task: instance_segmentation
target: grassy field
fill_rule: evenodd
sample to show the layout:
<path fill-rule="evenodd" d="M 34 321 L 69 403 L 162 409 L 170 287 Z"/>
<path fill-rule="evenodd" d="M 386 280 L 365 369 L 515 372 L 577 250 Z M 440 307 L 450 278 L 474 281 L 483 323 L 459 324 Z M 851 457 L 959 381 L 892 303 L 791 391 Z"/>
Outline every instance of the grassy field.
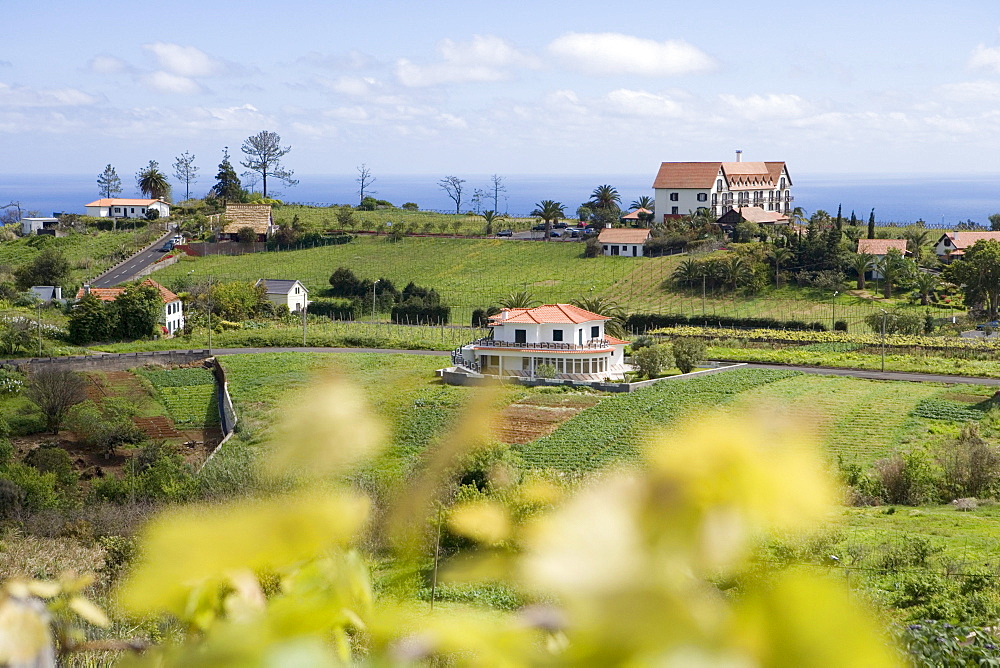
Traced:
<path fill-rule="evenodd" d="M 314 298 L 327 288 L 330 274 L 341 265 L 366 278 L 388 277 L 401 289 L 409 281 L 435 288 L 453 308 L 452 323 L 468 323 L 472 310 L 493 303 L 514 291 L 526 290 L 543 303 L 564 302 L 594 294 L 614 299 L 631 311 L 793 319 L 832 323 L 834 318 L 848 321 L 853 330 L 864 328 L 863 317 L 895 303 L 845 293 L 836 297 L 819 290 L 793 288 L 769 289 L 751 298 L 708 292 L 703 300 L 700 291 L 674 289 L 669 279 L 683 256 L 652 258 L 599 257 L 583 258 L 583 244 L 575 242 L 545 242 L 492 239 L 407 238 L 397 243 L 388 243 L 384 237 L 363 236 L 346 245 L 256 254 L 252 259 L 242 256 L 213 256 L 181 262 L 155 273 L 158 281 L 180 290 L 188 280 L 254 281 L 260 278 L 296 278 L 304 282 Z"/>
<path fill-rule="evenodd" d="M 353 211 L 354 226 L 340 226 L 337 217 L 338 207 L 314 207 L 289 204 L 275 208 L 273 213 L 276 224 L 291 223 L 296 215 L 305 228 L 320 231 L 332 229 L 350 231 L 387 231 L 391 229 L 402 229 L 411 234 L 446 234 L 481 235 L 485 233 L 485 224 L 482 216 L 428 211 L 412 211 L 401 209 L 382 209 L 374 211 Z M 539 221 L 533 218 L 506 218 L 494 222 L 494 232 L 501 229 L 526 230 Z"/>

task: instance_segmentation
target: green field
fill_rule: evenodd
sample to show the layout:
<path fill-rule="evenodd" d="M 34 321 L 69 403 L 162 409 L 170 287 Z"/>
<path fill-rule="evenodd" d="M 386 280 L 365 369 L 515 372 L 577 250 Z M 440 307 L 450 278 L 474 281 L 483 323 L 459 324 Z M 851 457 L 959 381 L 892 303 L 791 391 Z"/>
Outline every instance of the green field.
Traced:
<path fill-rule="evenodd" d="M 137 369 L 136 373 L 150 382 L 155 390 L 157 399 L 164 405 L 169 416 L 179 428 L 203 428 L 219 424 L 216 387 L 212 373 L 204 368 L 182 368 L 178 369 Z"/>
<path fill-rule="evenodd" d="M 189 280 L 255 281 L 259 278 L 295 278 L 302 281 L 316 298 L 327 288 L 330 274 L 338 267 L 347 267 L 363 278 L 389 277 L 400 289 L 411 281 L 436 289 L 453 309 L 452 323 L 468 323 L 472 310 L 493 303 L 514 291 L 528 290 L 539 301 L 553 304 L 598 294 L 615 300 L 631 311 L 793 319 L 832 323 L 833 318 L 848 321 L 852 329 L 866 331 L 862 319 L 887 303 L 846 294 L 837 296 L 835 308 L 830 295 L 819 290 L 784 287 L 749 297 L 707 293 L 703 299 L 699 291 L 674 289 L 669 278 L 683 255 L 654 258 L 599 257 L 583 258 L 583 243 L 480 239 L 408 237 L 397 243 L 388 243 L 384 237 L 361 236 L 348 244 L 303 250 L 260 253 L 253 256 L 212 256 L 181 262 L 155 273 L 158 281 L 180 290 Z"/>

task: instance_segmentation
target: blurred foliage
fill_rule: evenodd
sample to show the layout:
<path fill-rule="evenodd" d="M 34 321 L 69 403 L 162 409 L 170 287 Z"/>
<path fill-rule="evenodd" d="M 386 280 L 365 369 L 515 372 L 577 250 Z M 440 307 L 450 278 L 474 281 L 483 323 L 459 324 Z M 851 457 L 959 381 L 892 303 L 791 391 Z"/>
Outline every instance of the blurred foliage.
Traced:
<path fill-rule="evenodd" d="M 383 448 L 384 431 L 350 385 L 332 376 L 313 388 L 289 411 L 262 466 L 262 473 L 283 482 L 283 492 L 267 497 L 168 509 L 149 525 L 141 540 L 140 557 L 124 580 L 118 601 L 126 613 L 148 619 L 169 614 L 187 630 L 179 640 L 128 658 L 136 664 L 206 666 L 389 664 L 480 665 L 671 665 L 878 666 L 898 664 L 901 658 L 875 630 L 872 616 L 837 583 L 794 568 L 762 570 L 751 557 L 755 539 L 770 534 L 794 535 L 826 519 L 839 493 L 816 451 L 783 425 L 724 420 L 654 440 L 640 468 L 605 472 L 571 490 L 550 480 L 516 473 L 503 457 L 495 455 L 489 427 L 496 396 L 478 394 L 447 436 L 433 443 L 411 475 L 394 490 L 364 492 L 348 481 Z M 0 660 L 30 657 L 50 646 L 48 610 L 22 586 L 17 618 L 0 613 Z M 455 593 L 470 583 L 483 583 L 503 605 L 490 609 L 458 602 Z M 430 575 L 429 555 L 438 555 L 443 530 L 464 539 Z M 438 571 L 450 604 L 425 603 L 427 578 L 438 587 Z M 84 606 L 90 622 L 104 621 Z"/>

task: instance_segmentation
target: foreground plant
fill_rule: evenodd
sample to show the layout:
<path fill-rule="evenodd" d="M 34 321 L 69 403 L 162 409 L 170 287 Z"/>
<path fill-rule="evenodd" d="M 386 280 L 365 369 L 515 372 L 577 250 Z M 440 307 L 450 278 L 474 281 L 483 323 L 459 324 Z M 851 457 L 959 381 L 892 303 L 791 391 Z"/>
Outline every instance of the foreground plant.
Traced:
<path fill-rule="evenodd" d="M 421 466 L 377 514 L 371 498 L 343 480 L 380 451 L 384 431 L 360 402 L 360 394 L 338 379 L 328 379 L 291 408 L 262 467 L 291 490 L 279 497 L 168 510 L 149 526 L 143 539 L 142 559 L 121 590 L 121 603 L 129 613 L 142 616 L 172 615 L 187 629 L 182 642 L 150 650 L 135 660 L 158 665 L 323 665 L 446 662 L 462 665 L 673 664 L 880 666 L 898 661 L 885 640 L 872 630 L 874 620 L 836 583 L 794 571 L 761 572 L 750 564 L 752 540 L 772 532 L 794 533 L 825 519 L 838 493 L 817 454 L 794 433 L 778 426 L 721 421 L 659 439 L 648 449 L 641 469 L 606 472 L 563 499 L 563 488 L 538 478 L 516 479 L 497 471 L 486 493 L 464 496 L 438 521 L 439 504 L 462 459 L 488 446 L 489 395 L 476 400 L 450 436 L 426 453 Z M 389 582 L 374 591 L 369 566 L 372 556 L 359 546 L 374 544 L 400 582 L 423 572 L 442 523 L 477 546 L 443 564 L 444 580 L 504 582 L 538 603 L 512 613 L 450 605 L 431 608 Z M 44 653 L 44 637 L 35 646 Z"/>

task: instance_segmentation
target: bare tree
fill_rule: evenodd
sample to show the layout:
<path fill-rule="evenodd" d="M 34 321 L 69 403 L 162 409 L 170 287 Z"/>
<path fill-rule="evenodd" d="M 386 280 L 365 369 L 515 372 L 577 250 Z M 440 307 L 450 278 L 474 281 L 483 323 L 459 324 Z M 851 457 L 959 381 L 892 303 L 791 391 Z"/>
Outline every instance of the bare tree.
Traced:
<path fill-rule="evenodd" d="M 254 192 L 257 184 L 260 180 L 258 173 L 249 170 L 244 172 L 240 175 L 242 182 L 246 184 L 248 192 Z"/>
<path fill-rule="evenodd" d="M 449 198 L 455 202 L 456 208 L 456 214 L 460 214 L 463 189 L 464 180 L 454 176 L 447 176 L 438 182 L 439 187 L 445 191 Z"/>
<path fill-rule="evenodd" d="M 86 399 L 85 382 L 80 375 L 67 369 L 48 367 L 31 374 L 25 394 L 27 398 L 38 406 L 45 418 L 46 428 L 57 434 L 70 408 Z"/>
<path fill-rule="evenodd" d="M 0 225 L 17 224 L 21 219 L 23 215 L 20 201 L 13 201 L 0 207 Z M 13 209 L 13 211 L 8 210 Z"/>
<path fill-rule="evenodd" d="M 363 202 L 366 196 L 377 194 L 378 192 L 370 189 L 377 179 L 372 174 L 371 170 L 363 163 L 361 166 L 357 167 L 358 175 L 355 182 L 359 183 L 359 191 L 360 198 L 359 202 Z"/>
<path fill-rule="evenodd" d="M 287 186 L 295 186 L 299 180 L 293 179 L 293 170 L 287 170 L 281 166 L 281 158 L 291 151 L 291 146 L 282 147 L 280 135 L 274 132 L 263 130 L 261 132 L 246 139 L 241 148 L 242 152 L 248 156 L 246 161 L 241 161 L 241 165 L 261 175 L 262 181 L 262 194 L 267 198 L 267 179 L 269 175 Z"/>
<path fill-rule="evenodd" d="M 503 177 L 496 174 L 491 175 L 491 184 L 490 188 L 493 192 L 488 196 L 493 202 L 492 210 L 496 212 L 500 212 L 499 203 L 499 198 L 501 193 L 506 193 L 507 189 Z"/>
<path fill-rule="evenodd" d="M 190 185 L 197 182 L 197 175 L 199 168 L 194 165 L 195 156 L 186 151 L 177 157 L 173 165 L 174 171 L 174 177 L 181 183 L 185 184 L 185 200 L 190 199 Z"/>

